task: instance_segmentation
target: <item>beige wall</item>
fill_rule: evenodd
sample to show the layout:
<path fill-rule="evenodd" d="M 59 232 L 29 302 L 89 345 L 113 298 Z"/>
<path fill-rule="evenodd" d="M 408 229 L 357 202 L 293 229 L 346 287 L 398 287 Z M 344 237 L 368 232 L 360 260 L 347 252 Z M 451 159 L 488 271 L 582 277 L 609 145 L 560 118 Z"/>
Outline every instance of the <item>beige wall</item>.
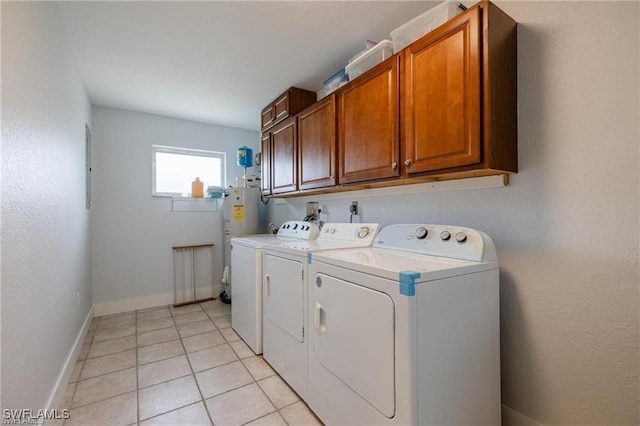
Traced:
<path fill-rule="evenodd" d="M 363 221 L 384 223 L 450 223 L 475 227 L 488 233 L 496 243 L 501 269 L 501 306 L 502 402 L 515 411 L 505 420 L 522 424 L 522 414 L 541 424 L 639 424 L 639 270 L 639 108 L 639 2 L 557 2 L 515 1 L 495 3 L 518 22 L 519 159 L 520 171 L 506 188 L 364 198 L 323 200 L 330 221 L 347 221 L 350 199 L 359 201 Z M 269 220 L 279 223 L 286 219 L 304 217 L 304 203 L 271 203 L 269 207 Z"/>

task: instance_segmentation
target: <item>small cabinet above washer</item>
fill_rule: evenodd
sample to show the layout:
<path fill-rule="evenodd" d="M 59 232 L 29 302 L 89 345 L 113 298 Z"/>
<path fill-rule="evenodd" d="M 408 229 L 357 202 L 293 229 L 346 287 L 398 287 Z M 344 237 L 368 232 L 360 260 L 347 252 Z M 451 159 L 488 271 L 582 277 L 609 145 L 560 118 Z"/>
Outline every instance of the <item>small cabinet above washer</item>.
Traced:
<path fill-rule="evenodd" d="M 304 109 L 316 102 L 317 98 L 317 93 L 294 87 L 292 87 L 276 98 L 276 99 L 261 111 L 261 130 L 264 132 L 288 117 L 295 115 Z"/>

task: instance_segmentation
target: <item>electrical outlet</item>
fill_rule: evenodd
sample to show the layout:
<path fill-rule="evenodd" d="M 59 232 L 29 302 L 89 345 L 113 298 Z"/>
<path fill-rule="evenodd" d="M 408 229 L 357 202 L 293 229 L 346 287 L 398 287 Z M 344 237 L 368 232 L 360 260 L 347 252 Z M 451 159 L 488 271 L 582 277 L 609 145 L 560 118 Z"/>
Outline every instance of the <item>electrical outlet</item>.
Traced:
<path fill-rule="evenodd" d="M 358 215 L 358 202 L 356 201 L 352 201 L 349 210 L 352 216 L 353 215 Z"/>

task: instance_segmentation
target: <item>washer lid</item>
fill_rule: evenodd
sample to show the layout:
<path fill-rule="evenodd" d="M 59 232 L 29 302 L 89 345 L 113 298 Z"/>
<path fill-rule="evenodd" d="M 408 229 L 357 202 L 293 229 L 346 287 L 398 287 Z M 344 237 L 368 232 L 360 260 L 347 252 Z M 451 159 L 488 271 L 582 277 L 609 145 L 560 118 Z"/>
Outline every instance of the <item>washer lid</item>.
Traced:
<path fill-rule="evenodd" d="M 284 241 L 266 242 L 264 246 L 265 249 L 287 253 L 296 254 L 329 250 L 335 250 L 346 249 L 370 246 L 371 242 L 358 242 L 350 241 L 328 240 L 301 241 L 297 240 Z"/>
<path fill-rule="evenodd" d="M 364 248 L 324 251 L 308 255 L 311 263 L 319 262 L 331 264 L 364 273 L 396 281 L 401 280 L 401 274 L 418 273 L 411 278 L 415 284 L 449 277 L 496 269 L 498 268 L 498 261 L 479 262 L 405 252 L 394 250 L 368 247 Z"/>
<path fill-rule="evenodd" d="M 263 245 L 267 243 L 276 244 L 293 241 L 301 241 L 294 238 L 284 238 L 278 237 L 273 234 L 257 234 L 253 235 L 247 235 L 239 237 L 231 237 L 231 243 L 234 244 L 250 247 L 258 249 L 263 248 Z"/>

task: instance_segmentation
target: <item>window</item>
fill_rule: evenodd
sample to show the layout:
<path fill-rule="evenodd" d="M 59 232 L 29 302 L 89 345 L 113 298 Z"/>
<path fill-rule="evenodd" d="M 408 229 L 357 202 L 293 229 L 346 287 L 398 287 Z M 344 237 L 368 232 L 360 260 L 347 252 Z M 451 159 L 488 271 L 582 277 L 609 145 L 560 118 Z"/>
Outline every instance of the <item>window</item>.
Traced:
<path fill-rule="evenodd" d="M 152 196 L 189 196 L 191 192 L 191 183 L 197 176 L 204 183 L 204 187 L 211 186 L 226 187 L 226 173 L 225 169 L 226 159 L 226 153 L 221 152 L 153 145 L 152 150 Z"/>

